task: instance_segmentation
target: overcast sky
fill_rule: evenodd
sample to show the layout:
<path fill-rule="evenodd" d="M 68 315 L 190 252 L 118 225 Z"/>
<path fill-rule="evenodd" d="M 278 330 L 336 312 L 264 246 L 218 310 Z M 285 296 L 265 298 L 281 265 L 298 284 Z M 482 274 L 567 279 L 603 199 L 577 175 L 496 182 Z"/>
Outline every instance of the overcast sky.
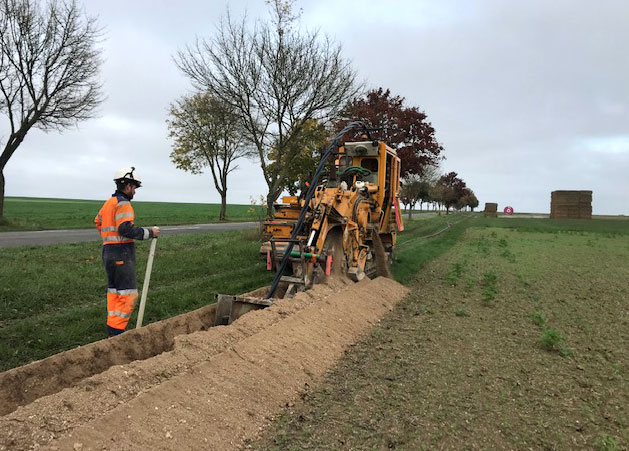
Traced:
<path fill-rule="evenodd" d="M 513 206 L 516 212 L 549 212 L 551 190 L 592 190 L 594 214 L 629 214 L 629 50 L 629 3 L 625 0 L 592 2 L 571 0 L 483 1 L 385 1 L 301 0 L 302 28 L 318 28 L 342 44 L 345 53 L 369 88 L 385 87 L 427 113 L 446 152 L 442 171 L 457 171 L 481 201 Z M 228 3 L 216 1 L 83 0 L 84 9 L 104 26 L 102 81 L 107 98 L 97 117 L 61 134 L 31 130 L 5 169 L 6 195 L 93 199 L 105 199 L 113 190 L 112 175 L 119 166 L 134 165 L 145 181 L 135 200 L 187 202 L 220 202 L 209 174 L 193 176 L 175 168 L 169 158 L 171 147 L 165 123 L 169 104 L 192 89 L 190 83 L 176 68 L 171 56 L 197 37 L 211 36 Z M 229 182 L 228 202 L 245 204 L 267 191 L 257 162 L 243 161 Z M 267 19 L 267 9 L 264 0 L 229 1 L 232 14 Z M 5 123 L 0 124 L 0 138 L 6 138 Z"/>

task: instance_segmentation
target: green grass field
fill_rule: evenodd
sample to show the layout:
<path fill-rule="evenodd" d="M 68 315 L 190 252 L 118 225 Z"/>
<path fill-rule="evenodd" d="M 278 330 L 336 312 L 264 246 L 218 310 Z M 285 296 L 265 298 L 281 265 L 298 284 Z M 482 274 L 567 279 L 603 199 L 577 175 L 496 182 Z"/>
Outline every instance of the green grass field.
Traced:
<path fill-rule="evenodd" d="M 65 245 L 0 249 L 0 371 L 80 345 L 104 338 L 106 278 L 100 260 L 100 243 L 94 242 Z M 154 266 L 145 323 L 161 320 L 212 303 L 217 292 L 239 294 L 270 283 L 271 277 L 258 253 L 260 242 L 253 232 L 228 232 L 230 233 L 185 235 L 160 238 Z M 629 234 L 629 221 L 601 220 L 567 222 L 562 224 L 549 220 L 517 219 L 486 219 L 473 215 L 442 215 L 407 221 L 405 232 L 401 233 L 393 269 L 394 278 L 403 283 L 413 283 L 425 265 L 454 246 L 468 227 L 495 227 L 551 233 L 580 235 L 591 231 L 610 236 Z M 138 285 L 141 289 L 149 243 L 137 242 Z M 452 226 L 436 237 L 423 238 L 445 228 L 449 221 Z M 135 315 L 129 325 L 135 325 Z"/>
<path fill-rule="evenodd" d="M 96 201 L 92 200 L 58 199 L 7 197 L 5 201 L 5 215 L 8 225 L 0 225 L 0 231 L 90 228 L 94 226 L 94 218 L 106 199 Z M 144 226 L 190 224 L 217 222 L 221 204 L 179 203 L 151 202 L 133 201 L 134 210 L 138 219 L 138 224 Z M 229 221 L 244 221 L 257 220 L 263 217 L 265 213 L 261 207 L 253 207 L 249 205 L 231 205 L 227 205 L 227 216 Z"/>

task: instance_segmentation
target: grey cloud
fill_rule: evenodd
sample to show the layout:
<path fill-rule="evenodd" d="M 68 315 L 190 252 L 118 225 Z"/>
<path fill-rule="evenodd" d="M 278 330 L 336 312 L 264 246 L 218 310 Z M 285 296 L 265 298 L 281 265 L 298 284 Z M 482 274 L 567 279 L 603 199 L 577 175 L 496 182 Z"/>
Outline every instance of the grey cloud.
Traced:
<path fill-rule="evenodd" d="M 629 149 L 621 137 L 629 135 L 629 61 L 624 48 L 629 40 L 629 3 L 622 1 L 586 2 L 566 1 L 453 1 L 339 2 L 310 0 L 301 2 L 303 27 L 317 28 L 342 42 L 346 53 L 370 87 L 385 86 L 426 111 L 447 151 L 443 169 L 458 171 L 481 200 L 513 205 L 516 211 L 549 212 L 550 192 L 556 189 L 593 189 L 595 213 L 629 214 L 623 193 L 629 191 Z M 169 103 L 190 89 L 188 81 L 178 73 L 171 56 L 196 36 L 208 37 L 225 9 L 225 3 L 201 2 L 85 2 L 86 11 L 98 14 L 106 28 L 104 79 L 107 99 L 98 118 L 62 135 L 30 133 L 5 170 L 8 195 L 26 195 L 100 198 L 110 192 L 110 172 L 132 160 L 150 181 L 137 198 L 141 200 L 167 200 L 195 202 L 217 202 L 219 197 L 211 187 L 209 176 L 193 176 L 175 169 L 169 161 L 170 146 L 165 123 Z M 232 180 L 228 201 L 248 204 L 250 195 L 265 194 L 266 188 L 256 163 L 245 162 Z M 264 1 L 229 2 L 235 16 L 247 9 L 251 19 L 266 15 Z M 76 194 L 67 181 L 72 175 L 82 188 Z"/>

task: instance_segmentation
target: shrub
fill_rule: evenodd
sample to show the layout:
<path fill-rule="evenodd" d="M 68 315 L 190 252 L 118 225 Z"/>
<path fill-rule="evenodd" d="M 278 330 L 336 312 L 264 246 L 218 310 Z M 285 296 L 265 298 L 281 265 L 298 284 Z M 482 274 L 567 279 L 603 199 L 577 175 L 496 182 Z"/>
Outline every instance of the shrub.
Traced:
<path fill-rule="evenodd" d="M 531 313 L 530 316 L 534 324 L 540 327 L 544 328 L 546 324 L 547 320 L 547 318 L 545 314 L 544 313 L 535 311 L 535 312 Z"/>
<path fill-rule="evenodd" d="M 564 340 L 561 334 L 558 330 L 551 328 L 547 328 L 542 331 L 541 336 L 541 343 L 544 348 L 548 350 L 555 350 L 559 344 Z"/>

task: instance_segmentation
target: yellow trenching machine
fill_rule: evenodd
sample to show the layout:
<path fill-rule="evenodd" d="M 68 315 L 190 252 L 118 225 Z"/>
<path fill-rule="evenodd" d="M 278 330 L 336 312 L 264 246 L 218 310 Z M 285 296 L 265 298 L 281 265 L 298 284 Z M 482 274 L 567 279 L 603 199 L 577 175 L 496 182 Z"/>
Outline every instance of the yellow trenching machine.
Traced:
<path fill-rule="evenodd" d="M 340 147 L 339 140 L 349 131 L 360 128 L 369 133 L 363 122 L 352 122 L 337 135 L 322 158 L 304 197 L 289 196 L 283 198 L 283 203 L 275 205 L 276 217 L 264 224 L 268 241 L 263 244 L 260 251 L 266 257 L 268 270 L 276 269 L 276 276 L 264 298 L 218 295 L 216 324 L 228 324 L 239 316 L 252 309 L 264 308 L 272 303 L 272 298 L 291 297 L 295 292 L 306 290 L 331 275 L 346 276 L 357 282 L 366 276 L 388 275 L 397 233 L 404 229 L 399 203 L 400 160 L 395 150 L 378 140 L 347 142 Z M 333 163 L 325 175 L 326 162 L 333 158 Z"/>

